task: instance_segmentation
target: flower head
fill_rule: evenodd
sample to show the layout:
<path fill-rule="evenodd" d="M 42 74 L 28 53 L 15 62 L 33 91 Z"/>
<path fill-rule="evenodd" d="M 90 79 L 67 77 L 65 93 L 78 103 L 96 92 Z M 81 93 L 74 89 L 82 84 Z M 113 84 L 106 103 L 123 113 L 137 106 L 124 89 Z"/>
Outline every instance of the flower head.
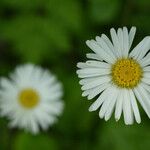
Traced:
<path fill-rule="evenodd" d="M 62 89 L 61 85 L 51 73 L 47 70 L 45 70 L 40 67 L 30 64 L 26 64 L 28 65 L 24 65 L 17 67 L 15 71 L 10 75 L 10 79 L 2 78 L 1 80 L 0 101 L 1 115 L 6 116 L 7 116 L 10 121 L 10 126 L 13 127 L 17 127 L 22 128 L 35 134 L 39 132 L 39 130 L 40 126 L 43 130 L 45 130 L 57 120 L 57 116 L 58 116 L 62 113 L 63 107 L 63 102 L 61 101 L 62 93 Z"/>
<path fill-rule="evenodd" d="M 136 29 L 135 27 L 132 27 L 128 33 L 127 27 L 123 27 L 123 29 L 119 28 L 116 32 L 113 28 L 110 31 L 112 41 L 103 33 L 100 38 L 98 35 L 95 40 L 89 40 L 85 43 L 95 52 L 87 54 L 87 58 L 90 59 L 84 63 L 78 63 L 77 65 L 78 69 L 77 72 L 79 78 L 82 78 L 79 83 L 82 84 L 83 96 L 88 96 L 88 99 L 91 99 L 97 96 L 97 100 L 90 106 L 89 111 L 94 111 L 100 108 L 99 115 L 100 118 L 105 118 L 106 121 L 109 120 L 114 110 L 115 110 L 115 119 L 118 121 L 120 118 L 123 111 L 125 124 L 133 124 L 135 118 L 136 122 L 140 124 L 141 119 L 137 103 L 137 99 L 142 106 L 149 118 L 150 118 L 150 55 L 149 51 L 150 47 L 150 36 L 145 37 L 137 46 L 130 51 L 133 40 L 135 35 Z"/>

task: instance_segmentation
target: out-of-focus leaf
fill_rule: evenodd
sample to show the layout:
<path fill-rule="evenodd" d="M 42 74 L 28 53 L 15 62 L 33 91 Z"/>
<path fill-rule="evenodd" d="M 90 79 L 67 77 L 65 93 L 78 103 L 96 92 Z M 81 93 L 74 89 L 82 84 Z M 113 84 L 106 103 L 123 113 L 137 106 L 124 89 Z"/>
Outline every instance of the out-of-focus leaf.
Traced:
<path fill-rule="evenodd" d="M 36 63 L 41 63 L 44 58 L 53 60 L 57 57 L 71 49 L 72 46 L 70 37 L 72 32 L 76 33 L 80 31 L 83 23 L 82 20 L 82 11 L 80 2 L 75 0 L 68 0 L 64 1 L 58 0 L 43 0 L 45 1 L 37 0 L 33 0 L 32 3 L 28 0 L 21 1 L 17 0 L 10 1 L 6 0 L 6 1 L 2 0 L 3 9 L 0 13 L 2 17 L 0 24 L 0 28 L 1 36 L 13 44 L 14 49 L 17 55 L 21 56 L 22 61 L 28 61 Z"/>
<path fill-rule="evenodd" d="M 23 10 L 27 10 L 37 8 L 39 6 L 41 6 L 41 4 L 45 4 L 50 0 L 41 0 L 43 1 L 39 0 L 32 0 L 32 2 L 29 0 L 20 0 L 22 1 L 18 0 L 11 0 L 13 1 L 6 0 L 2 0 L 0 1 L 4 2 L 5 6 L 16 8 Z"/>
<path fill-rule="evenodd" d="M 92 123 L 92 117 L 90 113 L 88 112 L 87 108 L 88 102 L 86 101 L 81 97 L 80 86 L 77 84 L 78 82 L 74 76 L 75 75 L 71 75 L 71 76 L 65 79 L 65 91 L 67 91 L 66 96 L 65 94 L 65 99 L 67 99 L 66 103 L 63 118 L 64 116 L 64 126 L 67 125 L 67 128 L 64 129 L 66 130 L 70 128 L 74 128 L 74 132 L 76 132 L 76 130 L 82 132 L 88 131 Z M 74 95 L 72 95 L 72 88 L 70 87 L 74 87 L 73 88 Z M 70 117 L 73 116 L 75 117 Z M 68 119 L 69 118 L 71 119 Z"/>
<path fill-rule="evenodd" d="M 115 18 L 119 11 L 120 7 L 120 5 L 121 1 L 117 0 L 89 0 L 89 15 L 90 15 L 89 17 L 94 21 L 92 22 L 101 23 L 103 24 L 104 22 L 105 24 L 110 22 Z"/>
<path fill-rule="evenodd" d="M 8 149 L 9 146 L 8 146 L 10 143 L 9 144 L 10 140 L 11 137 L 10 136 L 11 130 L 10 132 L 7 126 L 7 121 L 1 118 L 0 119 L 0 124 L 1 132 L 0 141 L 1 145 L 0 143 L 0 148 L 1 150 Z"/>
<path fill-rule="evenodd" d="M 56 51 L 59 51 L 60 53 L 64 53 L 67 49 L 68 51 L 70 46 L 68 36 L 63 27 L 55 22 L 51 20 L 48 20 L 31 16 L 23 16 L 12 20 L 12 21 L 7 22 L 6 20 L 5 24 L 1 24 L 1 30 L 0 28 L 1 34 L 5 39 L 9 39 L 10 41 L 14 43 L 14 46 L 17 53 L 22 56 L 22 57 L 24 61 L 41 62 L 41 61 L 44 57 L 49 55 L 50 59 L 54 57 L 52 56 L 57 54 Z"/>
<path fill-rule="evenodd" d="M 119 122 L 120 123 L 116 123 L 116 122 L 111 120 L 111 121 L 103 123 L 103 128 L 99 128 L 97 131 L 98 138 L 97 139 L 97 144 L 94 150 L 101 149 L 110 149 L 111 147 L 111 150 L 135 150 L 142 150 L 144 147 L 144 150 L 149 150 L 150 144 L 149 140 L 150 136 L 149 132 L 150 128 L 145 122 L 145 124 L 137 125 L 127 126 L 123 123 Z"/>
<path fill-rule="evenodd" d="M 69 29 L 74 32 L 78 32 L 79 29 L 79 32 L 83 24 L 83 13 L 81 7 L 81 3 L 80 5 L 79 1 L 75 0 L 64 0 L 66 1 L 58 0 L 50 0 L 48 4 L 47 5 L 47 9 L 51 15 L 54 15 L 52 16 L 64 25 L 62 26 L 64 26 L 68 29 Z"/>
<path fill-rule="evenodd" d="M 38 135 L 34 136 L 30 134 L 21 133 L 16 137 L 15 142 L 13 148 L 13 150 L 58 150 L 58 144 L 56 140 L 46 135 Z"/>
<path fill-rule="evenodd" d="M 136 0 L 135 2 L 139 7 L 139 9 L 143 9 L 141 10 L 148 9 L 149 11 L 150 6 L 150 2 L 146 0 Z"/>
<path fill-rule="evenodd" d="M 149 32 L 149 21 L 145 21 L 145 20 L 149 20 L 149 14 L 145 13 L 144 15 L 144 13 L 142 14 L 136 13 L 138 14 L 133 14 L 135 15 L 131 16 L 131 21 L 133 25 L 134 23 L 135 27 L 136 25 L 138 29 L 144 32 L 145 31 Z"/>

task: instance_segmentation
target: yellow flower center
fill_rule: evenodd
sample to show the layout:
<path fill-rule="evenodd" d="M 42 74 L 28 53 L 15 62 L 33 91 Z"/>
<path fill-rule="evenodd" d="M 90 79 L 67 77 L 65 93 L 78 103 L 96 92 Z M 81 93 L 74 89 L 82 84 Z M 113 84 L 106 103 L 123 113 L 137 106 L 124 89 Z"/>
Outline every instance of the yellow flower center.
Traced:
<path fill-rule="evenodd" d="M 39 99 L 40 99 L 38 94 L 34 89 L 28 88 L 23 90 L 22 90 L 19 95 L 19 101 L 22 106 L 29 109 L 34 107 L 37 106 L 38 102 L 39 104 Z"/>
<path fill-rule="evenodd" d="M 140 81 L 143 73 L 142 69 L 138 62 L 133 59 L 129 58 L 126 59 L 124 58 L 117 60 L 115 64 L 112 67 L 112 71 L 111 73 L 112 77 L 112 81 L 118 86 L 124 88 L 132 88 L 136 86 L 137 86 L 137 85 Z"/>

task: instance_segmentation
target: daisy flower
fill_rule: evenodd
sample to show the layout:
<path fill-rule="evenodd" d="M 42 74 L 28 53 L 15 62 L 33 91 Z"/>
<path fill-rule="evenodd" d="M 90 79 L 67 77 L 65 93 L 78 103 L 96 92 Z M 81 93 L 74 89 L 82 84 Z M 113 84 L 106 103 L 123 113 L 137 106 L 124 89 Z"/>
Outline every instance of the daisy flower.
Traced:
<path fill-rule="evenodd" d="M 97 96 L 97 100 L 90 106 L 89 111 L 95 111 L 99 108 L 99 117 L 105 119 L 106 121 L 109 120 L 114 110 L 116 122 L 120 119 L 122 113 L 123 111 L 124 121 L 127 125 L 133 124 L 135 118 L 137 123 L 141 123 L 141 119 L 137 103 L 137 101 L 139 102 L 150 119 L 150 55 L 149 51 L 150 47 L 150 36 L 145 37 L 137 46 L 130 51 L 133 40 L 135 35 L 136 29 L 135 27 L 132 27 L 129 32 L 126 27 L 118 28 L 117 32 L 113 27 L 110 31 L 112 41 L 104 34 L 96 37 L 96 40 L 90 40 L 86 41 L 87 46 L 95 53 L 90 53 L 86 55 L 89 60 L 83 63 L 81 62 L 77 64 L 78 69 L 77 72 L 79 78 L 83 78 L 79 82 L 82 86 L 83 91 L 82 96 L 87 96 L 89 100 Z"/>
<path fill-rule="evenodd" d="M 58 116 L 62 113 L 63 107 L 63 103 L 61 99 L 62 95 L 62 89 L 61 85 L 51 73 L 47 70 L 45 70 L 40 67 L 30 64 L 26 64 L 28 65 L 23 65 L 16 68 L 14 72 L 15 73 L 10 74 L 10 79 L 3 78 L 1 79 L 0 100 L 1 115 L 4 116 L 8 117 L 10 121 L 10 127 L 16 127 L 24 129 L 34 134 L 38 133 L 40 129 L 47 130 L 49 126 L 50 126 L 57 120 L 57 116 Z"/>

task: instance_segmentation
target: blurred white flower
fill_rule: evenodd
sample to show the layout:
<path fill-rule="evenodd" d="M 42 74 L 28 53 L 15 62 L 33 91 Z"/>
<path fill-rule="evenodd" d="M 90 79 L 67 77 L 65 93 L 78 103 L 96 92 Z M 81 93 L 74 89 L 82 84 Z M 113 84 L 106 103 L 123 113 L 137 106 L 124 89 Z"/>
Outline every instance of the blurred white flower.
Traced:
<path fill-rule="evenodd" d="M 1 80 L 0 101 L 1 115 L 3 116 L 7 116 L 10 121 L 10 127 L 18 127 L 30 132 L 34 134 L 38 133 L 40 129 L 47 130 L 49 126 L 50 126 L 57 120 L 57 116 L 58 116 L 62 113 L 63 107 L 63 101 L 61 100 L 62 94 L 62 87 L 61 85 L 51 73 L 47 70 L 41 69 L 43 68 L 30 64 L 26 64 L 28 65 L 24 65 L 17 67 L 15 71 L 10 75 L 10 79 L 2 78 Z"/>
<path fill-rule="evenodd" d="M 97 100 L 93 103 L 89 109 L 89 111 L 94 111 L 100 108 L 99 115 L 100 118 L 105 118 L 106 121 L 110 119 L 110 118 L 115 108 L 115 119 L 118 121 L 120 118 L 123 110 L 125 124 L 133 124 L 135 118 L 136 122 L 140 124 L 141 120 L 136 98 L 142 106 L 149 118 L 150 118 L 150 55 L 149 51 L 150 47 L 150 36 L 145 37 L 131 52 L 129 52 L 135 35 L 136 29 L 134 26 L 128 33 L 127 27 L 123 27 L 123 29 L 119 28 L 116 32 L 113 28 L 110 31 L 112 42 L 109 39 L 105 34 L 102 34 L 101 37 L 97 36 L 95 40 L 89 40 L 85 43 L 95 52 L 87 54 L 87 58 L 91 59 L 83 63 L 78 63 L 76 67 L 81 68 L 77 72 L 79 78 L 82 78 L 79 83 L 82 84 L 83 96 L 88 96 L 88 99 L 91 99 L 98 95 Z"/>

